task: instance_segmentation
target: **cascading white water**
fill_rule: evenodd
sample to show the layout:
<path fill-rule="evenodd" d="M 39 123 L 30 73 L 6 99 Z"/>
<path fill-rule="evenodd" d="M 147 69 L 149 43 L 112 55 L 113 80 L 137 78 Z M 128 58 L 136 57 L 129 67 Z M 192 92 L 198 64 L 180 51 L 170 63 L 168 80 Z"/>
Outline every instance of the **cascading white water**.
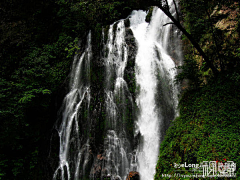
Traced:
<path fill-rule="evenodd" d="M 178 86 L 174 84 L 174 79 L 177 72 L 175 68 L 175 63 L 181 62 L 181 48 L 177 30 L 171 25 L 162 26 L 170 21 L 162 11 L 155 7 L 152 13 L 151 23 L 145 21 L 147 13 L 143 11 L 133 11 L 129 19 L 132 32 L 137 44 L 137 52 L 135 59 L 136 102 L 134 102 L 134 94 L 129 92 L 128 85 L 125 76 L 127 73 L 133 75 L 133 70 L 126 72 L 128 64 L 131 69 L 135 65 L 129 65 L 129 48 L 136 48 L 134 43 L 126 44 L 126 29 L 123 20 L 116 22 L 110 26 L 108 33 L 108 38 L 104 46 L 103 64 L 105 68 L 104 75 L 104 83 L 102 95 L 104 100 L 101 111 L 104 115 L 104 133 L 103 152 L 100 154 L 93 154 L 89 136 L 96 127 L 93 122 L 94 116 L 90 117 L 89 112 L 95 112 L 99 109 L 89 110 L 90 104 L 90 99 L 96 99 L 90 96 L 90 62 L 92 58 L 91 35 L 89 32 L 86 48 L 80 57 L 75 56 L 72 68 L 69 86 L 70 90 L 64 99 L 60 112 L 62 112 L 57 123 L 56 128 L 58 130 L 60 142 L 59 157 L 59 164 L 54 174 L 53 179 L 72 179 L 76 180 L 88 178 L 94 179 L 101 178 L 110 178 L 113 180 L 125 180 L 130 171 L 138 171 L 142 180 L 152 180 L 154 177 L 156 164 L 158 159 L 160 141 L 162 140 L 164 132 L 169 125 L 169 121 L 174 119 L 177 115 L 178 93 Z M 127 125 L 133 126 L 129 121 L 136 123 L 134 143 L 130 137 L 134 138 L 132 134 L 127 129 Z M 90 172 L 90 177 L 84 170 L 88 168 Z M 134 114 L 136 109 L 138 113 L 137 120 Z M 95 156 L 94 162 L 90 162 L 93 155 Z M 138 145 L 138 139 L 140 133 L 140 140 Z M 138 147 L 134 149 L 133 144 Z M 87 125 L 83 125 L 85 121 Z"/>
<path fill-rule="evenodd" d="M 70 83 L 70 91 L 65 97 L 61 108 L 59 112 L 62 113 L 60 117 L 61 122 L 60 126 L 55 128 L 58 130 L 60 142 L 59 157 L 59 165 L 57 169 L 54 174 L 53 179 L 61 178 L 62 180 L 69 179 L 79 180 L 79 166 L 83 155 L 88 156 L 88 153 L 84 153 L 82 152 L 87 151 L 88 141 L 83 145 L 80 140 L 80 134 L 78 118 L 78 114 L 85 98 L 87 102 L 87 108 L 89 108 L 90 100 L 90 62 L 92 54 L 91 43 L 91 32 L 90 32 L 87 39 L 87 46 L 85 51 L 78 60 L 78 55 L 75 56 L 74 61 L 72 67 Z M 71 145 L 75 148 L 73 152 L 69 153 Z M 87 73 L 83 76 L 83 71 Z M 70 163 L 73 164 L 70 168 Z M 83 81 L 83 77 L 85 80 Z"/>
<path fill-rule="evenodd" d="M 109 31 L 107 44 L 105 45 L 105 49 L 108 53 L 106 57 L 104 57 L 105 61 L 105 68 L 106 72 L 105 77 L 105 98 L 107 119 L 106 120 L 107 124 L 106 129 L 106 137 L 104 140 L 104 146 L 106 158 L 106 164 L 103 165 L 105 170 L 105 175 L 109 176 L 113 179 L 117 178 L 120 179 L 126 179 L 129 169 L 129 161 L 127 157 L 128 146 L 128 141 L 126 136 L 125 131 L 124 119 L 126 115 L 126 107 L 121 107 L 129 97 L 126 97 L 130 94 L 128 90 L 127 84 L 124 79 L 124 71 L 126 66 L 128 53 L 127 48 L 125 41 L 125 30 L 124 21 L 122 20 L 118 22 L 111 25 Z M 113 31 L 115 25 L 117 31 Z M 131 95 L 130 98 L 131 101 Z"/>
<path fill-rule="evenodd" d="M 142 137 L 142 141 L 140 143 L 137 156 L 138 162 L 138 169 L 142 180 L 152 180 L 154 177 L 156 164 L 158 159 L 160 141 L 161 137 L 161 124 L 163 124 L 163 114 L 162 116 L 163 109 L 157 107 L 158 101 L 156 97 L 159 90 L 158 85 L 162 81 L 166 81 L 171 97 L 167 97 L 173 101 L 171 103 L 174 108 L 176 116 L 177 110 L 177 105 L 178 101 L 177 97 L 178 93 L 177 86 L 173 84 L 174 78 L 177 73 L 174 62 L 168 53 L 167 47 L 168 47 L 171 26 L 162 26 L 165 24 L 170 22 L 170 20 L 162 11 L 155 7 L 152 13 L 152 18 L 150 24 L 145 22 L 146 12 L 142 11 L 134 11 L 131 16 L 130 21 L 130 25 L 138 44 L 138 52 L 136 58 L 136 80 L 139 90 L 136 101 L 140 111 L 138 117 L 136 134 L 140 133 Z M 158 78 L 157 74 L 161 74 L 161 79 Z"/>
<path fill-rule="evenodd" d="M 155 165 L 156 165 L 159 148 L 159 124 L 158 113 L 155 107 L 156 80 L 154 71 L 156 70 L 156 56 L 154 53 L 154 45 L 152 39 L 156 36 L 149 36 L 153 34 L 147 34 L 148 27 L 148 23 L 145 22 L 146 13 L 142 11 L 135 12 L 130 19 L 131 25 L 134 35 L 137 40 L 138 44 L 138 53 L 136 57 L 136 81 L 140 89 L 139 95 L 136 100 L 139 108 L 140 112 L 137 123 L 137 128 L 138 126 L 140 132 L 143 137 L 143 143 L 138 155 L 139 169 L 140 174 L 142 180 L 152 179 L 155 172 Z"/>

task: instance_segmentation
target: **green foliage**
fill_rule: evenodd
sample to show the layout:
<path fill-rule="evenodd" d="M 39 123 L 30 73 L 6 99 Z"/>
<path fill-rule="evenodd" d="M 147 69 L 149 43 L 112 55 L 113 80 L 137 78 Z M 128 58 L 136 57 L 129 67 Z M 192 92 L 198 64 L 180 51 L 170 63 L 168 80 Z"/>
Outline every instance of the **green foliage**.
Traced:
<path fill-rule="evenodd" d="M 115 1 L 108 1 L 110 0 L 102 2 L 103 1 L 82 1 L 75 5 L 75 9 L 77 5 L 78 7 L 78 9 L 82 9 L 82 10 L 87 16 L 88 21 L 92 24 L 89 26 L 94 25 L 100 22 L 100 23 L 104 23 L 112 21 L 117 17 L 119 17 L 121 13 L 119 12 L 121 11 L 117 11 L 117 8 L 121 7 L 124 3 L 125 2 Z"/>
<path fill-rule="evenodd" d="M 234 71 L 239 63 L 238 49 L 239 43 L 239 15 L 240 15 L 238 9 L 239 5 L 235 0 L 227 1 L 218 1 L 214 0 L 208 1 L 193 0 L 195 1 L 180 0 L 183 17 L 183 20 L 185 28 L 200 45 L 204 52 L 209 58 L 215 67 L 221 72 L 226 71 Z M 204 64 L 202 64 L 203 60 L 199 57 L 197 53 L 194 53 L 194 49 L 189 47 L 186 51 L 186 53 L 192 54 L 192 59 L 196 60 L 199 66 L 202 75 L 201 79 L 211 76 L 212 75 L 208 73 L 207 69 L 203 69 Z"/>
<path fill-rule="evenodd" d="M 150 7 L 148 11 L 148 13 L 146 17 L 146 22 L 150 22 L 153 11 L 153 8 L 155 7 Z"/>
<path fill-rule="evenodd" d="M 78 28 L 73 27 L 69 30 L 69 24 L 73 24 L 71 20 L 65 27 L 59 20 L 65 18 L 58 15 L 56 12 L 63 11 L 64 7 L 60 7 L 51 1 L 43 5 L 40 1 L 29 2 L 19 5 L 19 2 L 12 1 L 10 7 L 3 3 L 2 8 L 7 12 L 13 12 L 21 10 L 19 14 L 11 13 L 7 16 L 3 16 L 0 26 L 1 30 L 1 48 L 0 59 L 1 63 L 0 70 L 1 74 L 0 83 L 1 87 L 0 92 L 0 117 L 1 121 L 0 132 L 0 179 L 35 179 L 36 173 L 41 180 L 41 172 L 35 169 L 40 167 L 40 163 L 39 159 L 43 159 L 38 151 L 41 145 L 41 141 L 46 137 L 43 132 L 50 128 L 48 123 L 51 124 L 53 113 L 56 113 L 51 104 L 51 100 L 58 89 L 59 85 L 63 82 L 69 72 L 69 69 L 72 57 L 68 57 L 75 49 L 70 45 L 75 45 L 77 40 L 73 41 L 77 36 L 71 31 Z M 30 11 L 26 11 L 28 5 L 34 3 Z M 65 51 L 65 47 L 70 47 L 70 51 Z"/>
<path fill-rule="evenodd" d="M 195 88 L 199 87 L 202 83 L 203 82 L 201 78 L 201 72 L 199 70 L 199 66 L 195 60 L 193 59 L 192 59 L 191 55 L 185 55 L 184 64 L 181 66 L 176 67 L 182 71 L 176 76 L 175 80 L 177 83 L 181 82 L 185 79 L 191 80 L 190 81 L 189 83 L 190 87 Z"/>
<path fill-rule="evenodd" d="M 181 9 L 184 16 L 185 24 L 185 28 L 189 31 L 190 31 L 193 36 L 197 42 L 201 37 L 201 36 L 206 30 L 205 20 L 203 18 L 205 14 L 206 9 L 208 9 L 208 8 L 207 4 L 203 1 L 199 0 L 194 1 L 190 1 L 182 0 L 181 3 Z"/>
<path fill-rule="evenodd" d="M 71 41 L 65 49 L 65 51 L 69 52 L 68 53 L 67 58 L 72 57 L 73 57 L 73 55 L 77 53 L 77 51 L 81 50 L 80 49 L 78 45 L 79 39 L 77 38 L 76 37 L 72 43 Z"/>
<path fill-rule="evenodd" d="M 240 123 L 239 119 L 240 115 L 239 105 L 240 107 L 240 94 L 238 93 L 239 83 L 231 80 L 224 75 L 218 80 L 211 80 L 208 84 L 197 90 L 190 90 L 185 93 L 181 99 L 180 104 L 180 117 L 176 118 L 172 123 L 173 125 L 168 130 L 160 148 L 160 154 L 156 170 L 155 179 L 164 179 L 161 174 L 172 174 L 176 173 L 174 166 L 174 163 L 181 164 L 187 163 L 188 164 L 199 164 L 203 161 L 221 161 L 225 158 L 229 161 L 233 161 L 238 164 L 240 163 L 240 156 L 239 152 L 240 144 L 239 138 L 240 134 L 239 129 Z M 240 169 L 237 166 L 237 177 L 240 173 Z"/>

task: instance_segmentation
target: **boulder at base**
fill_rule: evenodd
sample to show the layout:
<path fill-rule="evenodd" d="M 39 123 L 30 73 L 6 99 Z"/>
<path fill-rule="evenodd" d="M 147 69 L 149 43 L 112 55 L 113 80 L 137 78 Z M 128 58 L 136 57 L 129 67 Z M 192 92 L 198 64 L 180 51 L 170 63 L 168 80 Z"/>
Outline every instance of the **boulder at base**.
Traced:
<path fill-rule="evenodd" d="M 132 171 L 128 174 L 128 176 L 126 180 L 140 180 L 140 177 L 138 172 Z"/>

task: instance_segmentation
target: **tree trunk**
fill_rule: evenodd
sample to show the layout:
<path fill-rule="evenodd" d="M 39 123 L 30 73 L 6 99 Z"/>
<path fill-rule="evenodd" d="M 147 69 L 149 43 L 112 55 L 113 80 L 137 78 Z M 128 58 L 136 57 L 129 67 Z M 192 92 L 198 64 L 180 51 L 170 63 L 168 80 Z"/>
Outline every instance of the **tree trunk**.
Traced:
<path fill-rule="evenodd" d="M 189 39 L 192 44 L 197 50 L 203 58 L 209 67 L 213 72 L 213 73 L 216 77 L 219 72 L 218 71 L 213 64 L 209 59 L 207 55 L 205 54 L 200 46 L 188 32 L 183 27 L 178 20 L 175 19 L 169 11 L 170 10 L 165 9 L 161 4 L 156 4 L 156 6 L 158 6 L 172 21 L 172 23 L 176 25 L 180 31 L 182 31 L 183 34 Z"/>

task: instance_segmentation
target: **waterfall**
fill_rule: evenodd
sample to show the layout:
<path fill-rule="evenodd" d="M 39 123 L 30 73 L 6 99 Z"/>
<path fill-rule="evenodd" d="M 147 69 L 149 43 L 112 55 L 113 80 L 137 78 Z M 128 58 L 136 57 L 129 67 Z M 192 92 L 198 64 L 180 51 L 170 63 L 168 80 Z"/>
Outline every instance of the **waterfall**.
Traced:
<path fill-rule="evenodd" d="M 109 28 L 102 31 L 102 53 L 100 57 L 103 69 L 102 74 L 104 78 L 98 83 L 102 83 L 102 92 L 101 97 L 96 97 L 98 93 L 92 91 L 96 84 L 92 84 L 90 77 L 93 69 L 90 65 L 94 61 L 91 40 L 91 31 L 88 36 L 85 49 L 81 55 L 76 55 L 74 59 L 70 76 L 69 88 L 69 92 L 65 97 L 61 108 L 59 111 L 59 118 L 56 124 L 56 128 L 58 132 L 60 145 L 59 152 L 59 163 L 52 179 L 70 180 L 89 179 L 97 179 L 126 180 L 128 174 L 132 171 L 138 171 L 140 175 L 141 180 L 153 180 L 159 153 L 159 146 L 170 123 L 178 114 L 177 106 L 178 102 L 179 87 L 174 82 L 175 75 L 177 75 L 176 65 L 180 65 L 182 60 L 180 37 L 179 31 L 172 25 L 165 25 L 171 21 L 162 11 L 154 6 L 150 23 L 145 21 L 147 12 L 141 10 L 135 11 L 126 19 L 118 21 L 109 26 Z M 100 142 L 101 147 L 93 147 L 92 136 L 94 129 L 99 128 L 101 122 L 103 125 L 101 137 L 103 142 Z M 102 122 L 94 116 L 97 112 L 101 112 L 103 118 Z M 104 99 L 100 102 L 95 102 L 96 99 Z M 94 106 L 94 102 L 100 104 L 99 106 Z M 126 21 L 130 22 L 130 26 L 126 25 Z M 170 9 L 173 13 L 174 8 Z"/>
<path fill-rule="evenodd" d="M 116 23 L 115 23 L 110 26 L 108 34 L 108 40 L 105 46 L 105 51 L 109 53 L 104 57 L 105 71 L 105 92 L 106 114 L 106 136 L 104 140 L 104 146 L 106 159 L 106 163 L 103 165 L 105 169 L 104 174 L 106 176 L 111 175 L 112 180 L 116 178 L 126 179 L 127 174 L 129 169 L 129 164 L 127 156 L 129 149 L 129 143 L 127 139 L 127 135 L 125 131 L 126 127 L 126 123 L 123 121 L 126 121 L 127 111 L 126 107 L 130 104 L 131 105 L 132 98 L 130 93 L 129 93 L 127 84 L 124 78 L 124 71 L 126 66 L 128 53 L 127 46 L 125 40 L 125 30 L 124 21 L 122 20 Z M 117 29 L 113 32 L 114 27 Z"/>
<path fill-rule="evenodd" d="M 54 174 L 53 179 L 59 179 L 63 180 L 68 179 L 79 179 L 79 175 L 80 171 L 79 169 L 80 163 L 83 163 L 83 169 L 86 162 L 81 162 L 82 158 L 83 159 L 87 160 L 88 152 L 87 154 L 88 143 L 87 136 L 85 142 L 81 141 L 80 139 L 83 133 L 80 131 L 79 124 L 79 114 L 83 108 L 88 111 L 91 97 L 90 92 L 90 62 L 92 54 L 91 43 L 91 31 L 87 38 L 87 45 L 85 50 L 80 57 L 76 55 L 73 62 L 69 86 L 70 90 L 68 94 L 64 98 L 62 106 L 59 111 L 59 120 L 57 121 L 56 128 L 58 132 L 60 141 L 59 158 L 59 165 Z M 85 158 L 82 156 L 86 156 Z M 88 117 L 85 118 L 88 119 Z"/>
<path fill-rule="evenodd" d="M 136 133 L 141 133 L 142 139 L 139 145 L 138 153 L 137 157 L 138 161 L 138 170 L 140 173 L 141 179 L 145 180 L 149 180 L 153 179 L 155 173 L 155 169 L 158 158 L 160 141 L 163 137 L 161 132 L 163 129 L 164 119 L 166 122 L 166 118 L 164 114 L 164 109 L 160 106 L 168 106 L 173 109 L 171 119 L 167 118 L 168 121 L 172 120 L 177 114 L 178 94 L 178 87 L 174 83 L 174 78 L 177 73 L 174 62 L 168 53 L 168 49 L 171 26 L 162 26 L 170 21 L 164 13 L 155 7 L 153 10 L 152 18 L 150 24 L 145 22 L 146 12 L 142 11 L 133 11 L 130 20 L 131 27 L 138 44 L 138 50 L 136 58 L 136 80 L 139 90 L 137 97 L 136 102 L 140 110 L 138 116 L 136 123 L 137 128 Z M 166 96 L 165 100 L 156 96 L 161 93 Z M 181 58 L 181 53 L 177 55 Z M 163 101 L 168 101 L 167 103 Z"/>

